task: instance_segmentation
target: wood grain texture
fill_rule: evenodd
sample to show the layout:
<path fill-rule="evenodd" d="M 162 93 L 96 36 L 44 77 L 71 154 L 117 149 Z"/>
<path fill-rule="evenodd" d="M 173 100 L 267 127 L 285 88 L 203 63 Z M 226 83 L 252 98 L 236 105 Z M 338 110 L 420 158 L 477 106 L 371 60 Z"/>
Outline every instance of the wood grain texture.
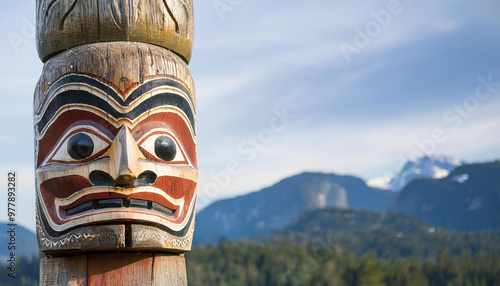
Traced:
<path fill-rule="evenodd" d="M 81 255 L 69 257 L 53 258 L 45 258 L 40 261 L 40 285 L 45 286 L 114 286 L 183 286 L 187 285 L 187 280 L 185 264 L 185 257 L 177 255 L 167 255 L 147 253 L 134 253 L 126 252 L 124 253 L 112 253 Z"/>
<path fill-rule="evenodd" d="M 72 231 L 62 236 L 54 237 L 50 236 L 45 230 L 39 219 L 37 219 L 37 235 L 40 251 L 50 254 L 59 253 L 76 253 L 88 250 L 97 251 L 107 251 L 125 248 L 125 225 L 113 225 L 91 226 L 82 227 Z"/>
<path fill-rule="evenodd" d="M 151 285 L 151 280 L 153 273 L 153 254 L 139 254 L 123 253 L 119 254 L 115 253 L 107 253 L 103 254 L 89 255 L 88 262 L 88 286 L 97 286 L 106 285 L 110 286 L 117 285 L 144 286 Z"/>
<path fill-rule="evenodd" d="M 47 91 L 56 80 L 65 75 L 72 73 L 85 74 L 100 78 L 108 82 L 124 93 L 134 87 L 142 83 L 149 77 L 162 75 L 178 79 L 186 85 L 189 90 L 196 108 L 195 91 L 193 79 L 186 63 L 174 53 L 154 45 L 134 42 L 108 42 L 74 47 L 58 55 L 45 63 L 42 73 L 35 90 L 35 110 L 37 110 L 45 98 Z"/>
<path fill-rule="evenodd" d="M 131 225 L 131 247 L 138 250 L 140 249 L 144 250 L 167 249 L 175 249 L 179 252 L 189 251 L 191 248 L 194 230 L 194 219 L 189 227 L 189 231 L 184 236 L 174 235 L 160 229 L 151 226 L 135 224 Z"/>
<path fill-rule="evenodd" d="M 190 60 L 192 51 L 194 32 L 194 24 L 192 0 L 37 0 L 37 46 L 40 58 L 45 62 L 55 54 L 78 45 L 101 42 L 120 41 L 129 41 L 150 43 L 173 51 L 182 57 L 187 64 Z"/>
<path fill-rule="evenodd" d="M 82 255 L 80 256 L 57 258 L 45 258 L 40 260 L 40 286 L 55 286 L 59 285 L 72 286 L 87 286 L 87 255 Z"/>
<path fill-rule="evenodd" d="M 185 258 L 182 256 L 156 255 L 154 259 L 154 275 L 152 281 L 152 285 L 155 286 L 171 285 L 174 286 L 187 286 L 187 278 L 185 262 Z"/>

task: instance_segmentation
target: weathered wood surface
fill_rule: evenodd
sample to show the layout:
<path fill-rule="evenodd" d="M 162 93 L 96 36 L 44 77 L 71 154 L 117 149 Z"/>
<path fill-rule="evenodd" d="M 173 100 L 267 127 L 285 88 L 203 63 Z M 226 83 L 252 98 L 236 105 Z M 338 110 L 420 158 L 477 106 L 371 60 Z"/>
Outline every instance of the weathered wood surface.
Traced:
<path fill-rule="evenodd" d="M 194 85 L 186 63 L 174 53 L 155 45 L 133 42 L 109 42 L 78 46 L 51 58 L 45 65 L 35 93 L 35 139 L 38 209 L 40 247 L 44 252 L 94 250 L 136 248 L 161 251 L 170 250 L 175 253 L 190 251 L 194 220 L 197 176 L 196 139 L 196 106 Z M 108 228 L 88 228 L 93 225 L 120 225 L 126 228 L 115 233 Z"/>
<path fill-rule="evenodd" d="M 91 249 L 94 251 L 113 251 L 119 249 L 123 249 L 126 247 L 125 234 L 125 225 L 101 225 L 82 227 L 58 237 L 53 237 L 48 234 L 38 219 L 37 221 L 37 235 L 40 251 L 50 254 L 60 252 L 64 252 L 68 253 L 85 251 Z"/>
<path fill-rule="evenodd" d="M 154 275 L 152 278 L 152 285 L 156 286 L 165 285 L 187 285 L 187 277 L 186 270 L 185 261 L 184 257 L 180 256 L 172 256 L 158 255 L 154 257 L 154 267 L 153 271 Z"/>
<path fill-rule="evenodd" d="M 125 285 L 136 286 L 151 285 L 151 279 L 154 275 L 153 268 L 153 263 L 154 259 L 152 254 L 130 254 L 126 253 L 120 254 L 111 254 L 107 253 L 105 254 L 89 255 L 88 260 L 88 285 Z"/>
<path fill-rule="evenodd" d="M 81 256 L 77 256 L 62 258 L 46 258 L 40 260 L 40 286 L 54 286 L 58 285 L 73 286 L 87 286 L 87 268 L 88 262 L 86 254 Z"/>
<path fill-rule="evenodd" d="M 146 253 L 139 254 L 135 253 L 109 253 L 105 254 L 93 254 L 68 257 L 54 258 L 45 258 L 40 261 L 40 286 L 76 285 L 89 286 L 115 285 L 119 286 L 123 285 L 132 286 L 182 286 L 187 285 L 187 280 L 184 257 L 177 255 L 166 255 Z"/>
<path fill-rule="evenodd" d="M 38 108 L 47 94 L 48 89 L 52 86 L 56 80 L 68 74 L 78 73 L 100 78 L 109 83 L 115 88 L 124 93 L 144 82 L 148 78 L 159 76 L 174 77 L 183 82 L 189 90 L 195 105 L 195 91 L 193 79 L 186 63 L 173 53 L 155 45 L 132 42 L 109 42 L 75 47 L 54 57 L 44 65 L 43 70 L 35 91 L 35 108 Z"/>
<path fill-rule="evenodd" d="M 136 224 L 131 225 L 131 243 L 130 247 L 139 250 L 146 250 L 148 251 L 156 249 L 177 249 L 182 251 L 185 250 L 190 250 L 192 242 L 194 230 L 194 220 L 190 225 L 190 229 L 184 236 L 174 235 L 167 232 L 162 232 L 157 230 L 157 228 L 151 226 Z"/>
<path fill-rule="evenodd" d="M 89 43 L 119 41 L 132 41 L 149 43 L 160 46 L 173 51 L 179 55 L 188 63 L 191 58 L 194 34 L 194 24 L 192 0 L 130 0 L 126 1 L 114 0 L 37 0 L 37 46 L 40 58 L 45 62 L 53 55 L 72 47 Z"/>

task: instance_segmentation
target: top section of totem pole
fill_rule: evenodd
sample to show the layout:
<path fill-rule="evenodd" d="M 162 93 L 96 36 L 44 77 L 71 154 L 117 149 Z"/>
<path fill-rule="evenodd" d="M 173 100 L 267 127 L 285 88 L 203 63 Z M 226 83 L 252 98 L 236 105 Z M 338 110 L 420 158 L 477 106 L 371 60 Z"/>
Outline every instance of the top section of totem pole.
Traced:
<path fill-rule="evenodd" d="M 149 43 L 168 49 L 180 56 L 187 64 L 191 60 L 194 34 L 194 21 L 192 0 L 37 0 L 37 47 L 40 58 L 44 63 L 56 54 L 73 47 L 80 45 L 100 42 L 129 41 Z"/>

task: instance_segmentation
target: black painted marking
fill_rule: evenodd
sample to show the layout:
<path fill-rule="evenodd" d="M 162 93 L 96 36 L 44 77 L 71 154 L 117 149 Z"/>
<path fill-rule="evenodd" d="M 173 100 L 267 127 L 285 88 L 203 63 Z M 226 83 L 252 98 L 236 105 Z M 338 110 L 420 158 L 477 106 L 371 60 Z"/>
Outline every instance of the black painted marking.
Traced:
<path fill-rule="evenodd" d="M 130 207 L 146 208 L 147 210 L 148 206 L 148 201 L 133 199 L 131 199 L 130 202 Z"/>
<path fill-rule="evenodd" d="M 132 120 L 156 107 L 167 106 L 174 106 L 180 109 L 188 118 L 195 134 L 196 134 L 195 125 L 194 113 L 186 99 L 179 95 L 172 93 L 161 93 L 145 100 L 129 112 L 123 113 L 115 109 L 106 101 L 86 91 L 80 90 L 68 90 L 57 95 L 49 104 L 39 123 L 37 124 L 39 134 L 62 106 L 76 104 L 89 105 L 102 110 L 102 111 L 116 119 L 127 118 Z"/>
<path fill-rule="evenodd" d="M 132 199 L 128 200 L 115 198 L 116 199 L 100 199 L 86 202 L 70 209 L 66 210 L 66 215 L 71 216 L 75 215 L 91 210 L 111 209 L 122 208 L 137 208 L 152 209 L 160 212 L 169 216 L 173 216 L 175 214 L 175 210 L 172 210 L 154 202 L 136 199 Z M 127 200 L 127 203 L 123 202 Z"/>
<path fill-rule="evenodd" d="M 93 209 L 93 202 L 91 201 L 84 203 L 73 208 L 66 210 L 66 214 L 70 216 L 87 211 Z"/>
<path fill-rule="evenodd" d="M 95 186 L 114 186 L 114 179 L 107 173 L 103 171 L 95 170 L 96 171 L 92 171 L 89 175 L 89 179 L 91 183 Z"/>
<path fill-rule="evenodd" d="M 153 185 L 157 181 L 157 176 L 154 172 L 150 171 L 144 171 L 136 178 L 130 175 L 120 176 L 115 180 L 107 173 L 103 171 L 97 170 L 93 170 L 89 175 L 89 179 L 91 183 L 95 186 L 113 186 L 122 188 L 144 187 Z"/>
<path fill-rule="evenodd" d="M 138 176 L 136 181 L 138 186 L 149 186 L 153 185 L 156 181 L 157 180 L 157 176 L 154 172 L 150 171 L 144 171 Z"/>
<path fill-rule="evenodd" d="M 98 202 L 98 209 L 115 208 L 121 208 L 122 206 L 122 199 L 107 199 L 103 200 L 97 200 Z"/>
<path fill-rule="evenodd" d="M 179 81 L 169 78 L 157 78 L 147 82 L 139 86 L 129 95 L 125 101 L 108 85 L 97 80 L 86 76 L 73 74 L 73 75 L 66 76 L 58 80 L 48 89 L 47 94 L 43 103 L 41 106 L 45 106 L 52 94 L 62 85 L 74 83 L 83 83 L 96 88 L 102 91 L 112 98 L 121 105 L 126 107 L 130 105 L 131 103 L 144 94 L 162 86 L 172 87 L 180 90 L 187 95 L 190 103 L 194 107 L 194 103 L 189 90 Z"/>
<path fill-rule="evenodd" d="M 179 108 L 188 118 L 194 132 L 196 135 L 194 113 L 189 104 L 184 97 L 173 93 L 166 93 L 158 94 L 151 98 L 149 98 L 139 104 L 139 105 L 129 112 L 124 113 L 115 109 L 106 101 L 88 92 L 80 90 L 81 91 L 66 91 L 57 95 L 47 108 L 43 116 L 38 124 L 38 132 L 41 132 L 61 107 L 68 105 L 76 104 L 89 105 L 102 110 L 102 111 L 116 119 L 125 118 L 133 120 L 143 114 L 156 107 L 169 106 L 173 106 Z"/>
<path fill-rule="evenodd" d="M 168 215 L 171 216 L 174 214 L 174 211 L 167 208 L 155 202 L 152 202 L 152 209 L 153 209 Z"/>

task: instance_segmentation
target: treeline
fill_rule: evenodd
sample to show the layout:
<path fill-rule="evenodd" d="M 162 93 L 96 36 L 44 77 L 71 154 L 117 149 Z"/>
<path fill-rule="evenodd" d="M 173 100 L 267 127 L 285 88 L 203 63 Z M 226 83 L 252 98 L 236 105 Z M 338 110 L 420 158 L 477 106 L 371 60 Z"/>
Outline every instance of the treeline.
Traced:
<path fill-rule="evenodd" d="M 233 243 L 223 240 L 218 245 L 194 246 L 192 252 L 186 254 L 189 286 L 215 286 L 274 285 L 319 285 L 354 286 L 358 285 L 377 286 L 387 285 L 441 286 L 451 285 L 470 286 L 500 286 L 500 253 L 487 253 L 480 251 L 474 256 L 467 248 L 458 255 L 452 254 L 446 249 L 441 250 L 435 259 L 420 260 L 415 258 L 381 259 L 371 252 L 360 257 L 337 248 L 297 245 L 285 240 L 273 245 L 264 244 Z M 38 285 L 39 273 L 39 262 L 37 258 L 18 258 L 15 279 L 9 278 L 5 262 L 0 262 L 0 286 L 21 285 L 25 286 Z"/>
<path fill-rule="evenodd" d="M 286 241 L 273 245 L 260 245 L 222 241 L 216 246 L 195 246 L 191 253 L 186 254 L 189 285 L 215 285 L 219 286 L 230 285 L 342 285 L 350 286 L 361 285 L 373 286 L 392 285 L 439 286 L 446 285 L 481 286 L 500 285 L 500 254 L 487 254 L 481 251 L 473 256 L 469 250 L 465 250 L 459 255 L 450 255 L 447 249 L 442 249 L 436 259 L 420 261 L 414 258 L 405 258 L 393 260 L 377 259 L 374 254 L 370 253 L 358 258 L 352 254 L 344 252 L 338 248 L 321 248 L 296 245 Z"/>
<path fill-rule="evenodd" d="M 263 243 L 270 244 L 276 243 L 283 239 L 289 240 L 296 244 L 303 244 L 318 247 L 328 247 L 332 248 L 339 247 L 346 251 L 352 252 L 356 256 L 362 256 L 368 252 L 373 252 L 378 258 L 391 259 L 396 259 L 409 257 L 413 257 L 419 260 L 434 259 L 442 248 L 448 248 L 450 255 L 456 256 L 461 254 L 463 249 L 470 249 L 471 255 L 475 255 L 481 251 L 488 253 L 500 253 L 500 232 L 486 231 L 475 233 L 457 233 L 441 230 L 437 230 L 432 232 L 405 233 L 396 231 L 392 229 L 378 229 L 373 231 L 366 230 L 342 231 L 297 232 L 286 235 L 272 235 L 262 238 Z"/>
<path fill-rule="evenodd" d="M 395 259 L 409 257 L 414 257 L 420 260 L 435 259 L 441 249 L 448 248 L 450 255 L 460 255 L 463 249 L 469 249 L 472 255 L 476 255 L 480 250 L 489 253 L 500 253 L 500 232 L 496 231 L 466 232 L 454 232 L 432 227 L 423 221 L 410 216 L 386 212 L 334 209 L 322 209 L 308 212 L 294 223 L 273 233 L 253 240 L 262 243 L 276 243 L 284 239 L 289 240 L 296 244 L 304 244 L 319 247 L 341 248 L 345 251 L 351 252 L 358 257 L 370 252 L 374 252 L 378 258 Z"/>

